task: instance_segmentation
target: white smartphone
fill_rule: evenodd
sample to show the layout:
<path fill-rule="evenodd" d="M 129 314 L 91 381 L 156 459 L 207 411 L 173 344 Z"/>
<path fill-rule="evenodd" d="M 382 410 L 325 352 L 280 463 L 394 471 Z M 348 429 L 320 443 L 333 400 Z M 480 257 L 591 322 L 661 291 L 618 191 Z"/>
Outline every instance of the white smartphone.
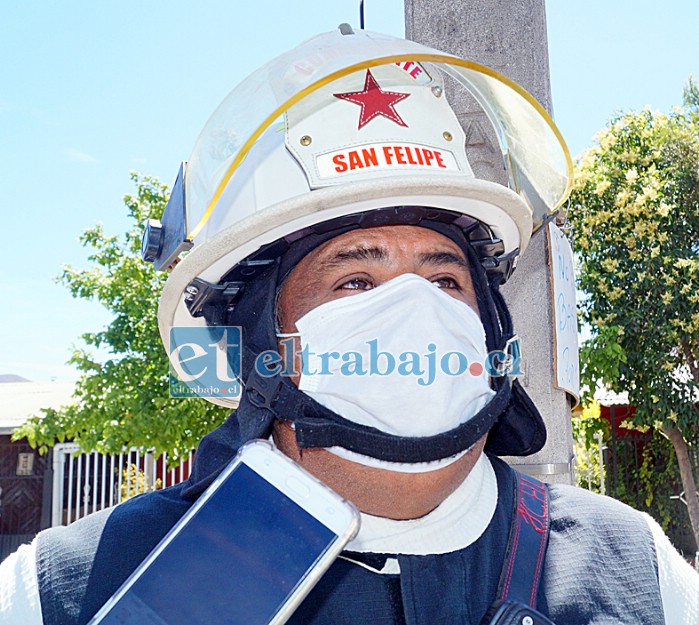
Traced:
<path fill-rule="evenodd" d="M 226 468 L 87 625 L 229 625 L 280 625 L 286 621 L 348 542 L 355 536 L 359 526 L 359 514 L 354 506 L 340 497 L 266 441 L 253 441 L 243 446 L 234 461 Z"/>

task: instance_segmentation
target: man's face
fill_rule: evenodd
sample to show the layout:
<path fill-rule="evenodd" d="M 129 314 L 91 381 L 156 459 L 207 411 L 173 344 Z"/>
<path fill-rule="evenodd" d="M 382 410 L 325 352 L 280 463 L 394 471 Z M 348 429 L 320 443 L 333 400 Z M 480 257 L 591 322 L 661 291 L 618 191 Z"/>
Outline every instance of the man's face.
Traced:
<path fill-rule="evenodd" d="M 477 302 L 470 275 L 468 263 L 462 250 L 450 239 L 432 230 L 415 226 L 386 226 L 377 228 L 354 230 L 339 236 L 318 247 L 301 260 L 284 283 L 280 295 L 278 312 L 280 329 L 284 333 L 296 331 L 295 322 L 305 314 L 324 303 L 372 289 L 402 274 L 414 273 L 436 284 L 451 296 L 462 301 L 478 312 Z"/>
<path fill-rule="evenodd" d="M 335 238 L 320 246 L 303 258 L 290 274 L 281 289 L 278 311 L 280 330 L 285 333 L 297 331 L 296 321 L 310 311 L 324 303 L 372 289 L 402 274 L 414 273 L 436 284 L 451 296 L 478 310 L 467 261 L 459 247 L 449 239 L 431 230 L 414 226 L 386 226 L 364 230 L 355 230 Z M 486 437 L 481 438 L 469 452 L 451 464 L 436 470 L 422 473 L 403 473 L 364 466 L 339 457 L 323 449 L 299 449 L 294 432 L 287 422 L 276 421 L 273 438 L 280 449 L 343 496 L 352 501 L 365 513 L 397 519 L 417 518 L 434 509 L 462 483 L 482 452 Z"/>

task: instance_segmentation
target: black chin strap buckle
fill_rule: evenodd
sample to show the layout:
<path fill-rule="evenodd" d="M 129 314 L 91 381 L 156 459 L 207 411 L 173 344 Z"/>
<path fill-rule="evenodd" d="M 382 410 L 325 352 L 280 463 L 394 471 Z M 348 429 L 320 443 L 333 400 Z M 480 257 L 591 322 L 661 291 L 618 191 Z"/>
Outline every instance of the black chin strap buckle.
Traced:
<path fill-rule="evenodd" d="M 251 404 L 256 407 L 267 410 L 276 416 L 276 411 L 274 407 L 279 396 L 283 382 L 279 376 L 272 376 L 268 377 L 262 376 L 253 368 L 245 384 L 245 392 Z"/>

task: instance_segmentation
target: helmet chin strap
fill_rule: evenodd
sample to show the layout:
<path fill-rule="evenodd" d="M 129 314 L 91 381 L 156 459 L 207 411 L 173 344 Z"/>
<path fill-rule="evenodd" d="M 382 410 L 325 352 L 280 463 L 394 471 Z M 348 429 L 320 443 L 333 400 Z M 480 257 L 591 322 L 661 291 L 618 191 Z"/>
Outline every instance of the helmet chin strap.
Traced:
<path fill-rule="evenodd" d="M 487 433 L 507 407 L 510 399 L 511 387 L 506 378 L 498 378 L 496 394 L 488 404 L 468 421 L 446 432 L 426 437 L 402 437 L 383 432 L 375 428 L 357 424 L 344 418 L 323 406 L 297 388 L 288 380 L 280 377 L 263 378 L 254 369 L 247 380 L 245 390 L 246 398 L 252 405 L 270 412 L 275 419 L 294 423 L 297 442 L 300 448 L 324 448 L 338 446 L 357 453 L 384 461 L 406 463 L 419 463 L 443 459 L 467 450 Z"/>

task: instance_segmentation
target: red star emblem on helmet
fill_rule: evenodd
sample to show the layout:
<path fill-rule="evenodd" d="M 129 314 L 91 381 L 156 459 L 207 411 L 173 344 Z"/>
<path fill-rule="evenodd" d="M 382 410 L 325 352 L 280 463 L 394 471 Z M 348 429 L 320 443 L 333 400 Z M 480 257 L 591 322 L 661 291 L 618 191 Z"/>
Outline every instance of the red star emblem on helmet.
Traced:
<path fill-rule="evenodd" d="M 382 116 L 402 126 L 407 127 L 407 125 L 395 109 L 395 104 L 406 98 L 411 94 L 382 90 L 370 71 L 367 70 L 365 82 L 363 91 L 333 94 L 336 97 L 360 105 L 361 109 L 358 128 L 359 130 L 377 116 Z"/>

